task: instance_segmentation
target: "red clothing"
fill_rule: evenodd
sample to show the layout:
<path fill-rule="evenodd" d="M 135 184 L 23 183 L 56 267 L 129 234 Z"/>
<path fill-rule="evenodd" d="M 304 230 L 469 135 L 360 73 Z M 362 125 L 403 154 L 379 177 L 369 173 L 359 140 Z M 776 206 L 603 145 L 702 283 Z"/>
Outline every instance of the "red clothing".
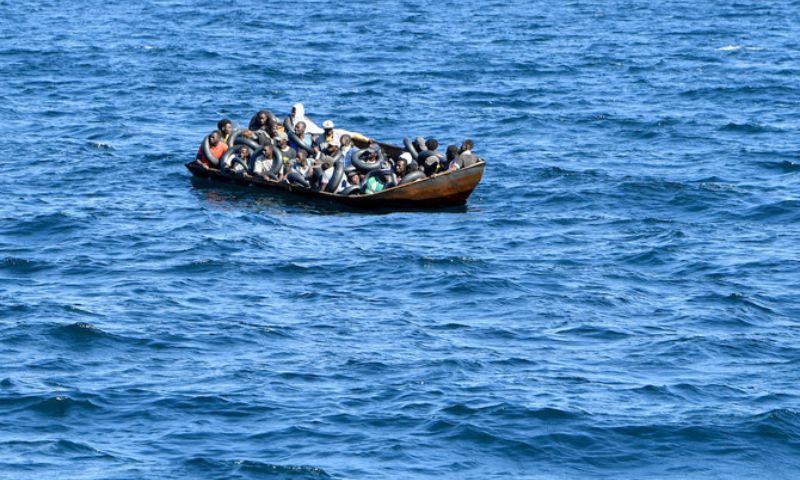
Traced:
<path fill-rule="evenodd" d="M 209 149 L 214 156 L 219 160 L 226 151 L 227 151 L 228 147 L 226 143 L 221 141 L 215 146 L 211 146 L 209 143 Z M 203 152 L 203 148 L 202 143 L 197 154 L 197 158 L 206 165 L 210 165 L 209 160 L 205 156 Z"/>

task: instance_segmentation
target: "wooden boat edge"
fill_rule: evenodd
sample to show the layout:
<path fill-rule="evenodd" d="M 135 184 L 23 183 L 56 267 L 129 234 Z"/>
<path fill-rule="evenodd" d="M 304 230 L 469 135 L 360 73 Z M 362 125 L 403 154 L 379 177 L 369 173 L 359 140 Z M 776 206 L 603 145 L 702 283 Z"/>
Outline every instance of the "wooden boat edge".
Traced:
<path fill-rule="evenodd" d="M 344 196 L 308 189 L 294 185 L 266 180 L 256 177 L 243 177 L 228 175 L 216 169 L 210 169 L 200 166 L 195 160 L 184 165 L 195 176 L 234 182 L 241 185 L 254 185 L 258 187 L 286 192 L 302 196 L 335 202 L 357 208 L 397 208 L 428 209 L 464 205 L 481 180 L 485 165 L 484 160 L 463 169 L 448 171 L 406 184 L 392 187 L 372 195 Z"/>

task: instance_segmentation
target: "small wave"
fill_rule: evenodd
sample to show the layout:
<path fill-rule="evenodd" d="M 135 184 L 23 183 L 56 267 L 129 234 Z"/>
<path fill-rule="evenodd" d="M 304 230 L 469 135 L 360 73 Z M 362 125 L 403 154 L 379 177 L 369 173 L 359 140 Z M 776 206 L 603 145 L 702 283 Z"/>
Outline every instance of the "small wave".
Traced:
<path fill-rule="evenodd" d="M 564 335 L 572 335 L 584 338 L 590 338 L 600 340 L 620 340 L 629 337 L 630 334 L 622 331 L 605 327 L 592 325 L 580 325 L 582 326 L 572 327 L 556 331 L 557 334 Z"/>
<path fill-rule="evenodd" d="M 205 457 L 194 457 L 185 462 L 190 468 L 197 469 L 205 475 L 212 472 L 229 477 L 241 473 L 274 476 L 282 478 L 326 479 L 331 477 L 323 468 L 299 465 L 282 465 L 249 460 L 222 460 Z"/>
<path fill-rule="evenodd" d="M 573 412 L 552 407 L 530 408 L 511 404 L 503 401 L 502 403 L 480 407 L 474 407 L 461 403 L 456 404 L 441 408 L 439 412 L 449 415 L 458 417 L 475 418 L 485 415 L 492 418 L 501 419 L 507 421 L 531 420 L 552 421 L 564 421 L 577 419 L 585 415 L 585 412 Z"/>
<path fill-rule="evenodd" d="M 52 268 L 52 265 L 46 262 L 15 257 L 4 257 L 0 262 L 0 270 L 17 273 L 34 273 Z"/>
<path fill-rule="evenodd" d="M 774 313 L 770 307 L 762 304 L 742 293 L 733 293 L 726 295 L 715 293 L 694 297 L 692 301 L 705 304 L 710 301 L 720 303 L 724 305 L 740 306 L 755 309 L 763 313 Z"/>
<path fill-rule="evenodd" d="M 751 209 L 745 218 L 757 221 L 774 222 L 792 224 L 800 221 L 800 200 L 789 199 L 761 205 Z"/>
<path fill-rule="evenodd" d="M 57 417 L 64 416 L 75 410 L 94 411 L 99 409 L 100 407 L 88 399 L 77 400 L 65 395 L 59 395 L 50 397 L 33 404 L 30 408 L 42 414 Z"/>
<path fill-rule="evenodd" d="M 800 160 L 796 161 L 790 160 L 783 160 L 781 161 L 768 161 L 760 162 L 759 165 L 767 169 L 773 170 L 777 170 L 786 173 L 792 173 L 800 171 Z"/>
<path fill-rule="evenodd" d="M 94 339 L 111 337 L 111 335 L 101 330 L 92 324 L 85 322 L 77 322 L 67 325 L 56 327 L 53 332 L 56 336 L 72 340 L 78 340 L 85 341 Z"/>
<path fill-rule="evenodd" d="M 800 435 L 800 413 L 796 409 L 786 408 L 776 408 L 754 416 L 750 422 L 756 434 L 760 436 L 775 439 L 784 442 L 794 442 Z"/>
<path fill-rule="evenodd" d="M 70 232 L 78 228 L 84 224 L 84 219 L 76 219 L 61 211 L 49 213 L 40 214 L 33 217 L 8 223 L 7 228 L 0 227 L 0 232 L 12 235 L 27 237 L 52 236 Z"/>
<path fill-rule="evenodd" d="M 754 123 L 739 123 L 731 122 L 720 128 L 721 131 L 739 132 L 756 134 L 761 133 L 777 132 L 779 130 L 773 127 L 765 126 L 760 124 Z"/>

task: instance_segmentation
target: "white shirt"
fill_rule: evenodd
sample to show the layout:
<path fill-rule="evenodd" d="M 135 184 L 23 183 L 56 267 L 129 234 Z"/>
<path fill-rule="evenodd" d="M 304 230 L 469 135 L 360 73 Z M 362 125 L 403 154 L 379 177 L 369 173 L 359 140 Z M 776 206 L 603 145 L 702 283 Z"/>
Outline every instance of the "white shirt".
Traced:
<path fill-rule="evenodd" d="M 267 159 L 261 156 L 255 163 L 253 167 L 253 172 L 255 175 L 266 176 L 269 172 L 272 167 L 273 163 L 273 159 Z"/>

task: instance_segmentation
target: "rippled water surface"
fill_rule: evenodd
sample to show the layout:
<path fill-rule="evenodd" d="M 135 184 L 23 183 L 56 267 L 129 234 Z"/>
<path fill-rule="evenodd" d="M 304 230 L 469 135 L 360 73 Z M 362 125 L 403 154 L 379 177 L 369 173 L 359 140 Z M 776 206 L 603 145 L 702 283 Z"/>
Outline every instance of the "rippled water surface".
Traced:
<path fill-rule="evenodd" d="M 800 473 L 800 97 L 800 2 L 786 0 L 729 2 L 541 1 L 414 1 L 257 3 L 0 0 L 0 122 L 5 126 L 0 221 L 0 478 L 309 478 L 533 478 L 797 478 Z M 488 163 L 485 177 L 464 209 L 434 212 L 359 213 L 194 179 L 184 168 L 203 137 L 223 115 L 244 124 L 261 107 L 284 115 L 295 101 L 304 101 L 309 114 L 393 143 L 405 136 L 435 135 L 444 146 L 471 137 Z"/>

